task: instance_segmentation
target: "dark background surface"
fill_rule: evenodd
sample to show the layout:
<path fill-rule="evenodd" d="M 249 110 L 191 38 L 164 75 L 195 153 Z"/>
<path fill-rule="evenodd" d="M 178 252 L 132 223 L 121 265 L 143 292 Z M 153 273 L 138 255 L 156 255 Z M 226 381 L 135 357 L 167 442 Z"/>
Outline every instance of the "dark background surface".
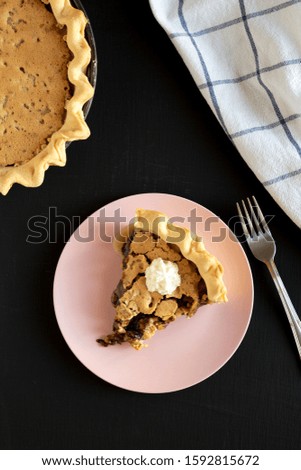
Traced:
<path fill-rule="evenodd" d="M 28 220 L 35 215 L 48 216 L 50 207 L 56 207 L 58 214 L 83 220 L 94 211 L 117 198 L 144 192 L 171 193 L 191 199 L 209 208 L 227 222 L 235 213 L 235 202 L 251 194 L 257 195 L 265 213 L 275 215 L 271 227 L 278 246 L 276 261 L 296 309 L 301 312 L 300 280 L 301 276 L 300 231 L 281 210 L 261 185 L 227 138 L 202 97 L 172 44 L 152 15 L 148 2 L 115 0 L 94 2 L 87 0 L 83 3 L 90 18 L 97 42 L 99 63 L 96 95 L 88 119 L 92 134 L 87 141 L 74 143 L 69 147 L 67 167 L 48 169 L 44 184 L 35 190 L 16 186 L 0 202 L 0 236 L 1 256 L 0 289 L 1 308 L 0 347 L 1 383 L 0 392 L 0 445 L 4 449 L 300 449 L 301 441 L 300 363 L 287 320 L 266 267 L 248 254 L 254 279 L 255 299 L 251 324 L 239 349 L 224 367 L 205 381 L 185 390 L 168 394 L 142 394 L 126 391 L 110 385 L 88 371 L 74 356 L 66 344 L 57 325 L 52 302 L 52 287 L 55 268 L 64 245 L 64 232 L 59 230 L 57 243 L 28 244 Z"/>

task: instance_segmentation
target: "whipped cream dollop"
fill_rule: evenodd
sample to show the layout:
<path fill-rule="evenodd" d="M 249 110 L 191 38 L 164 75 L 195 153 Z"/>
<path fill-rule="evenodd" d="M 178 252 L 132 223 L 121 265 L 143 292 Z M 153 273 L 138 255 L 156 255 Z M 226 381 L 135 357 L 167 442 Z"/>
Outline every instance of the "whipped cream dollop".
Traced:
<path fill-rule="evenodd" d="M 166 261 L 159 257 L 153 260 L 145 272 L 146 281 L 146 285 L 149 292 L 153 292 L 155 291 L 163 295 L 172 294 L 175 290 L 181 283 L 181 278 L 178 272 L 178 268 L 177 264 L 170 261 Z"/>

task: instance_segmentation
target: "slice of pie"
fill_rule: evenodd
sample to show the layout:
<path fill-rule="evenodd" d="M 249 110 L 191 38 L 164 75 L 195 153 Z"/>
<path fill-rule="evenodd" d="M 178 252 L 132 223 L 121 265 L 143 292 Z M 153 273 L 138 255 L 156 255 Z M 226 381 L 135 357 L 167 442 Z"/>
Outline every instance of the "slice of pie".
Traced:
<path fill-rule="evenodd" d="M 144 341 L 152 337 L 158 330 L 162 330 L 171 322 L 181 316 L 192 317 L 201 306 L 213 303 L 227 302 L 227 292 L 223 280 L 223 267 L 217 259 L 205 249 L 204 243 L 187 229 L 170 223 L 167 215 L 151 210 L 137 209 L 134 224 L 126 228 L 119 239 L 114 242 L 115 247 L 122 257 L 122 277 L 112 295 L 112 302 L 116 312 L 113 324 L 113 332 L 96 341 L 105 346 L 126 342 L 138 350 L 145 346 Z"/>
<path fill-rule="evenodd" d="M 86 70 L 91 58 L 91 50 L 85 38 L 85 28 L 87 20 L 83 12 L 73 7 L 69 0 L 2 0 L 1 5 L 0 25 L 1 37 L 0 78 L 1 91 L 0 104 L 0 192 L 5 195 L 14 183 L 32 187 L 40 185 L 43 181 L 45 172 L 50 165 L 64 166 L 66 162 L 66 142 L 87 138 L 90 133 L 84 119 L 83 106 L 93 96 L 93 88 L 86 75 Z"/>

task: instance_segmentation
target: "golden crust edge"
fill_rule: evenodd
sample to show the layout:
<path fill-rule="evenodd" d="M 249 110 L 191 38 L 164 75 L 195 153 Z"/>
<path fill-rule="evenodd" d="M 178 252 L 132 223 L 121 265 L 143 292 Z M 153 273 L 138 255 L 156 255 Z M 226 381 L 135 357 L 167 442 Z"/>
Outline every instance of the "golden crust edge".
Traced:
<path fill-rule="evenodd" d="M 65 143 L 77 140 L 84 140 L 90 136 L 90 131 L 85 121 L 82 107 L 94 95 L 94 90 L 85 73 L 87 66 L 90 62 L 91 58 L 91 49 L 85 38 L 85 28 L 87 23 L 87 19 L 82 11 L 75 8 L 71 5 L 70 0 L 41 0 L 46 4 L 50 4 L 57 23 L 67 27 L 66 41 L 69 48 L 72 52 L 74 56 L 68 66 L 68 79 L 74 86 L 74 92 L 72 98 L 65 104 L 66 114 L 63 126 L 52 135 L 46 147 L 38 154 L 30 160 L 19 165 L 0 168 L 0 193 L 6 195 L 14 184 L 17 183 L 27 187 L 36 187 L 41 185 L 44 181 L 45 173 L 50 166 L 64 166 L 66 163 L 66 152 Z"/>
<path fill-rule="evenodd" d="M 197 266 L 199 272 L 206 284 L 209 303 L 223 303 L 228 301 L 227 294 L 227 289 L 224 283 L 223 278 L 224 269 L 221 263 L 214 255 L 207 251 L 203 242 L 199 240 L 192 238 L 191 232 L 186 228 L 178 226 L 174 224 L 170 224 L 168 216 L 158 211 L 148 210 L 138 208 L 136 211 L 134 224 L 131 226 L 125 226 L 122 230 L 121 236 L 119 240 L 115 239 L 113 244 L 116 251 L 120 254 L 124 242 L 124 238 L 128 236 L 133 228 L 142 229 L 141 221 L 147 221 L 149 231 L 154 233 L 167 242 L 177 245 L 183 255 Z M 179 241 L 175 241 L 175 233 L 181 231 L 182 236 Z"/>

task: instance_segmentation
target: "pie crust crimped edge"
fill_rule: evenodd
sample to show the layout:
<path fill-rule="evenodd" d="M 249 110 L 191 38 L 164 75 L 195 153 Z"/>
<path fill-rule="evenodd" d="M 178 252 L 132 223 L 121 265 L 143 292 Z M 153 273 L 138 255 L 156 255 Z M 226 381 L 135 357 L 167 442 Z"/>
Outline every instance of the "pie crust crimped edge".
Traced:
<path fill-rule="evenodd" d="M 63 125 L 60 129 L 53 133 L 46 147 L 39 152 L 36 156 L 26 162 L 6 167 L 0 168 L 0 193 L 6 195 L 15 182 L 27 187 L 36 187 L 42 184 L 44 180 L 45 172 L 50 166 L 64 166 L 66 163 L 66 142 L 70 142 L 76 140 L 83 140 L 89 137 L 90 131 L 85 121 L 82 106 L 94 95 L 94 90 L 85 73 L 88 65 L 91 59 L 91 49 L 85 38 L 85 28 L 88 21 L 82 11 L 73 7 L 69 0 L 40 0 L 46 4 L 50 4 L 54 15 L 58 24 L 65 26 L 67 30 L 66 37 L 67 44 L 74 56 L 68 66 L 68 80 L 74 87 L 74 91 L 70 100 L 65 104 L 66 114 L 65 120 Z"/>
<path fill-rule="evenodd" d="M 217 258 L 206 250 L 204 243 L 197 238 L 192 236 L 191 232 L 186 228 L 171 224 L 167 215 L 157 211 L 141 209 L 139 207 L 136 212 L 133 224 L 124 228 L 121 233 L 121 237 L 114 240 L 114 248 L 120 253 L 126 237 L 130 234 L 133 229 L 142 229 L 154 233 L 168 243 L 176 244 L 185 258 L 191 261 L 197 266 L 198 270 L 206 285 L 208 298 L 209 303 L 218 303 L 227 302 L 227 290 L 223 280 L 223 274 L 224 270 L 222 265 Z"/>

